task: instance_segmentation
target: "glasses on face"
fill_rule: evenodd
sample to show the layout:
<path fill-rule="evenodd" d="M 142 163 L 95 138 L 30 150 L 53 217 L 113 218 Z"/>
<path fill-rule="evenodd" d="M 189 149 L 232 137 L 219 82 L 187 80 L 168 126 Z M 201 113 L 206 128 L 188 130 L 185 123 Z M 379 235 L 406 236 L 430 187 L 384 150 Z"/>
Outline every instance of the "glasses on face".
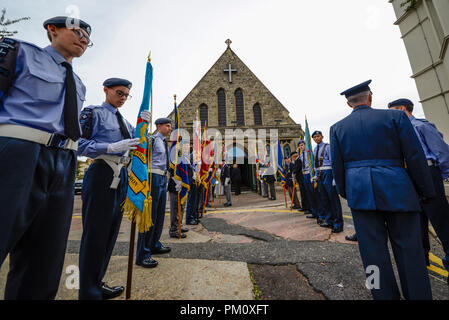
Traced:
<path fill-rule="evenodd" d="M 121 97 L 125 96 L 124 97 L 129 100 L 130 98 L 131 100 L 132 96 L 120 90 L 116 90 L 115 92 L 117 96 Z"/>
<path fill-rule="evenodd" d="M 72 29 L 73 32 L 77 35 L 80 40 L 84 39 L 82 38 L 86 39 L 87 43 L 87 47 L 91 48 L 93 45 L 93 43 L 88 36 L 87 36 L 79 29 Z"/>

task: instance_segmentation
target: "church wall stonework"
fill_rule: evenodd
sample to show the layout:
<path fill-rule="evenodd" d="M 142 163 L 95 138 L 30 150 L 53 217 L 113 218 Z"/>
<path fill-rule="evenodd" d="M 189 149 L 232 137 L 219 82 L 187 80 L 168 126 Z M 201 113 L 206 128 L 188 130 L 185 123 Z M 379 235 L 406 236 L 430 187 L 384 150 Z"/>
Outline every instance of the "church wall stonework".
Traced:
<path fill-rule="evenodd" d="M 233 51 L 229 46 L 222 55 L 178 106 L 181 122 L 181 127 L 192 133 L 192 126 L 197 110 L 202 104 L 206 104 L 208 108 L 208 115 L 207 128 L 219 129 L 224 137 L 225 129 L 240 129 L 244 131 L 248 129 L 266 129 L 268 134 L 270 129 L 278 129 L 280 141 L 290 142 L 292 151 L 297 146 L 298 136 L 305 134 L 300 126 L 289 116 L 289 112 L 280 102 L 251 71 Z M 224 89 L 226 97 L 226 127 L 218 126 L 218 97 L 217 93 L 219 89 Z M 241 89 L 243 93 L 245 126 L 237 126 L 237 119 L 235 93 L 236 89 Z M 255 126 L 253 108 L 256 103 L 260 105 L 262 117 L 262 125 Z M 237 72 L 231 73 L 232 83 L 228 72 L 223 71 L 230 67 Z M 173 111 L 168 117 L 174 119 Z"/>

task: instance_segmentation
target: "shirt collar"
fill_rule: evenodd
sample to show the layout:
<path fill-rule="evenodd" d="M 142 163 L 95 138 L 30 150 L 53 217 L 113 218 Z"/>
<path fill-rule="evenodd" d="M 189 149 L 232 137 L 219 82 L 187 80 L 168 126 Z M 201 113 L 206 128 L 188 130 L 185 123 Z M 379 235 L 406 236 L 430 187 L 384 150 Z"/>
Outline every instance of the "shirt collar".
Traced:
<path fill-rule="evenodd" d="M 115 114 L 117 113 L 118 109 L 114 107 L 108 103 L 107 102 L 103 102 L 102 106 L 104 107 L 111 112 Z"/>
<path fill-rule="evenodd" d="M 162 139 L 163 141 L 165 138 L 159 131 L 155 134 L 154 135 L 155 138 L 158 137 Z"/>
<path fill-rule="evenodd" d="M 416 119 L 412 114 L 409 118 L 410 121 L 412 121 Z"/>
<path fill-rule="evenodd" d="M 53 46 L 49 45 L 43 49 L 45 51 L 50 55 L 57 64 L 62 64 L 63 62 L 67 62 L 67 61 Z"/>
<path fill-rule="evenodd" d="M 361 110 L 370 109 L 371 107 L 367 105 L 362 105 L 355 107 L 352 112 L 360 111 Z"/>

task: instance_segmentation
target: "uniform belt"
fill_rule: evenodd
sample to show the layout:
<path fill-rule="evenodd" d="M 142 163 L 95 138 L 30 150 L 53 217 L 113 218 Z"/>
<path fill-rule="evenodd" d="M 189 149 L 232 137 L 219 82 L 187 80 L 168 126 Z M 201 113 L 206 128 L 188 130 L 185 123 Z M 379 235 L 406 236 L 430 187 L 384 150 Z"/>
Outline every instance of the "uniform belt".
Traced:
<path fill-rule="evenodd" d="M 163 176 L 166 176 L 167 172 L 168 171 L 159 170 L 161 169 L 152 168 L 151 167 L 150 172 L 156 174 Z"/>
<path fill-rule="evenodd" d="M 303 171 L 303 175 L 311 174 L 310 173 L 310 172 L 308 169 L 307 171 Z"/>
<path fill-rule="evenodd" d="M 402 167 L 403 165 L 402 161 L 398 159 L 373 159 L 369 160 L 365 160 L 346 162 L 345 165 L 345 169 L 357 168 L 362 167 L 372 167 L 383 166 L 398 167 Z"/>
<path fill-rule="evenodd" d="M 126 152 L 124 156 L 120 157 L 121 156 L 103 155 L 102 155 L 96 158 L 94 162 L 101 163 L 106 163 L 112 169 L 113 173 L 113 179 L 110 188 L 115 190 L 116 189 L 117 189 L 119 184 L 121 180 L 120 176 L 121 170 L 124 166 L 130 162 L 130 160 L 128 156 L 130 152 Z"/>
<path fill-rule="evenodd" d="M 319 171 L 332 170 L 332 167 L 330 166 L 321 166 L 323 167 L 318 167 L 317 170 Z"/>
<path fill-rule="evenodd" d="M 7 137 L 19 139 L 37 143 L 45 146 L 50 147 L 65 149 L 76 151 L 78 150 L 78 143 L 62 135 L 56 133 L 52 134 L 45 131 L 40 130 L 25 126 L 8 124 L 0 125 L 0 137 Z"/>
<path fill-rule="evenodd" d="M 130 161 L 130 157 L 128 156 L 120 156 L 106 155 L 102 155 L 98 157 L 97 156 L 96 160 L 98 159 L 107 160 L 113 162 L 118 165 L 120 164 L 127 165 Z"/>

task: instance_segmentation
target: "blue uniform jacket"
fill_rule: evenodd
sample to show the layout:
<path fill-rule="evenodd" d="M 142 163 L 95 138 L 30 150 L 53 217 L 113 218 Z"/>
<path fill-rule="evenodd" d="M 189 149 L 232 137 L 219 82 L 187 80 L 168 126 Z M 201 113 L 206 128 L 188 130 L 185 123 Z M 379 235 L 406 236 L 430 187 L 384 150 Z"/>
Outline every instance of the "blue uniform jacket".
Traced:
<path fill-rule="evenodd" d="M 435 193 L 426 159 L 414 129 L 405 113 L 401 111 L 373 109 L 367 106 L 359 106 L 350 115 L 333 125 L 330 130 L 332 165 L 334 176 L 338 191 L 342 197 L 347 198 L 349 207 L 356 210 L 375 210 L 395 212 L 417 212 L 421 210 L 419 196 L 431 198 Z M 407 166 L 407 171 L 404 165 L 404 160 Z"/>

